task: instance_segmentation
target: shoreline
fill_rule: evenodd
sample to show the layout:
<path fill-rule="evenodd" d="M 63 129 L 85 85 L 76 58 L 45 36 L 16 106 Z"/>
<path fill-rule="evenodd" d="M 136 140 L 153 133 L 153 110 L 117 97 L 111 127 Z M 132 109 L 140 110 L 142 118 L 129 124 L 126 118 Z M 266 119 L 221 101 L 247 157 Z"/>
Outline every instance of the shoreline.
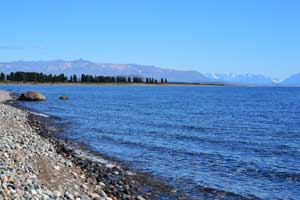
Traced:
<path fill-rule="evenodd" d="M 162 83 L 153 84 L 139 83 L 43 83 L 25 82 L 27 83 L 21 82 L 0 82 L 0 85 L 39 85 L 58 86 L 150 86 L 148 87 L 159 86 L 167 87 L 174 86 L 185 86 L 212 87 L 229 87 L 234 85 L 225 84 L 211 83 Z"/>
<path fill-rule="evenodd" d="M 79 199 L 99 199 L 103 200 L 130 199 L 142 200 L 147 199 L 189 199 L 185 195 L 175 192 L 176 190 L 172 187 L 159 180 L 154 176 L 129 170 L 126 166 L 119 162 L 93 151 L 86 146 L 79 143 L 63 139 L 57 135 L 58 131 L 57 126 L 53 120 L 38 115 L 23 107 L 13 100 L 8 98 L 1 102 L 1 96 L 0 99 L 0 112 L 3 106 L 8 110 L 15 110 L 22 114 L 25 119 L 24 123 L 28 125 L 33 130 L 30 134 L 34 134 L 53 149 L 55 156 L 63 158 L 65 166 L 56 167 L 56 164 L 60 165 L 63 164 L 54 160 L 54 166 L 43 162 L 37 159 L 42 167 L 36 170 L 39 178 L 43 185 L 50 187 L 52 185 L 60 185 L 60 181 L 65 181 L 71 179 L 79 188 L 75 189 L 71 187 L 63 189 L 51 191 L 46 194 L 41 193 L 45 196 L 52 197 L 56 194 L 57 199 L 73 199 L 68 197 L 69 196 L 76 200 L 74 193 L 78 193 Z M 47 168 L 54 168 L 54 170 L 60 171 L 60 168 L 67 168 L 69 172 L 62 170 L 61 175 L 65 176 L 65 180 L 49 180 L 54 175 L 44 170 L 54 171 Z M 15 186 L 15 190 L 23 191 Z M 26 188 L 24 188 L 26 195 L 31 195 L 26 193 Z M 6 192 L 11 193 L 8 188 Z M 0 189 L 0 198 L 2 193 Z M 75 192 L 69 191 L 67 190 L 74 190 Z M 80 185 L 83 184 L 84 189 Z M 3 132 L 0 137 L 3 137 Z M 0 96 L 2 95 L 0 90 Z"/>
<path fill-rule="evenodd" d="M 300 86 L 284 85 L 258 85 L 248 84 L 250 85 L 245 84 L 225 83 L 163 83 L 165 84 L 159 83 L 155 84 L 137 83 L 43 83 L 25 82 L 27 83 L 21 82 L 0 82 L 0 86 L 3 85 L 7 85 L 36 86 L 88 86 L 128 86 L 135 87 L 133 86 L 144 87 L 227 87 L 248 88 L 300 88 Z"/>
<path fill-rule="evenodd" d="M 3 106 L 7 107 L 4 113 L 10 115 L 10 109 L 13 113 L 17 110 L 17 115 L 9 117 L 14 120 L 21 114 L 24 118 L 22 123 L 26 125 L 31 129 L 30 137 L 34 136 L 30 143 L 39 143 L 42 139 L 42 143 L 51 149 L 53 162 L 46 162 L 44 157 L 33 161 L 31 165 L 37 162 L 41 166 L 37 167 L 37 182 L 42 182 L 42 185 L 34 185 L 38 188 L 46 187 L 45 193 L 41 192 L 37 195 L 48 195 L 48 197 L 37 199 L 65 199 L 88 200 L 92 199 L 107 200 L 115 200 L 119 199 L 130 200 L 187 200 L 210 199 L 246 200 L 249 198 L 230 192 L 202 186 L 198 186 L 193 190 L 200 196 L 191 197 L 183 190 L 178 190 L 164 180 L 150 174 L 133 170 L 120 160 L 107 156 L 77 141 L 66 139 L 61 135 L 66 127 L 58 122 L 61 118 L 54 116 L 40 113 L 33 109 L 28 109 L 15 100 L 16 95 L 7 91 L 4 92 L 10 96 L 3 100 L 2 95 L 3 91 L 0 90 L 0 129 L 2 129 Z M 62 188 L 60 184 L 65 181 L 70 182 L 75 185 Z M 1 159 L 0 161 L 0 197 L 4 194 L 1 188 L 1 174 L 4 174 L 1 170 Z M 25 187 L 18 190 L 25 192 L 27 196 L 26 199 L 33 196 L 25 189 L 29 189 Z M 57 173 L 63 177 L 58 180 L 50 178 L 57 176 Z M 42 148 L 44 155 L 48 156 L 48 149 Z M 39 152 L 33 152 L 34 157 L 38 157 L 42 154 Z M 0 143 L 0 157 L 2 152 L 1 148 L 4 145 Z M 56 172 L 63 168 L 68 169 L 61 172 Z M 3 134 L 4 129 L 0 135 L 0 140 L 2 140 Z M 259 199 L 252 195 L 251 199 Z M 2 197 L 5 200 L 11 199 Z M 17 190 L 13 190 L 14 195 Z M 34 194 L 36 198 L 35 190 L 34 189 Z M 24 148 L 28 148 L 27 144 Z M 7 190 L 3 191 L 11 192 Z"/>

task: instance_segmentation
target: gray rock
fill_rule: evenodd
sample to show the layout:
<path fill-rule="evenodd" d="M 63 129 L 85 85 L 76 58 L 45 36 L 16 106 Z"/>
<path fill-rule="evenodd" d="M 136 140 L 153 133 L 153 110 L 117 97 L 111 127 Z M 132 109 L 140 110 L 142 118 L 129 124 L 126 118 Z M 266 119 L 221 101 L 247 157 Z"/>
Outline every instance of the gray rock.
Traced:
<path fill-rule="evenodd" d="M 74 195 L 68 192 L 65 192 L 64 196 L 68 199 L 71 200 L 75 199 L 74 198 Z"/>
<path fill-rule="evenodd" d="M 37 195 L 38 194 L 36 190 L 32 189 L 31 192 L 32 195 Z"/>

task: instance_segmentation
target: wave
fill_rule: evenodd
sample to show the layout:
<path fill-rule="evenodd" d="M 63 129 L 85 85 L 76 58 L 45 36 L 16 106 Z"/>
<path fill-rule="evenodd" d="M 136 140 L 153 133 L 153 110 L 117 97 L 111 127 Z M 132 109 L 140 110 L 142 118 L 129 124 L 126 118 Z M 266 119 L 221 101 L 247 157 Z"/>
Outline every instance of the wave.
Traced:
<path fill-rule="evenodd" d="M 257 155 L 261 155 L 270 156 L 268 155 L 281 156 L 300 157 L 300 151 L 296 148 L 291 146 L 279 144 L 263 143 L 265 142 L 260 140 L 256 140 L 249 141 L 248 138 L 234 138 L 229 136 L 225 137 L 214 134 L 211 135 L 211 137 L 206 134 L 192 135 L 187 135 L 184 133 L 171 133 L 165 134 L 165 133 L 153 130 L 148 132 L 146 129 L 127 129 L 123 131 L 117 132 L 113 130 L 105 130 L 97 128 L 92 128 L 91 130 L 92 132 L 101 133 L 101 135 L 127 135 L 123 139 L 128 136 L 135 137 L 141 135 L 138 133 L 142 132 L 144 138 L 154 139 L 159 138 L 159 140 L 172 141 L 174 145 L 178 142 L 184 141 L 195 145 L 208 145 L 208 147 L 214 147 L 215 150 L 219 149 L 232 151 L 234 149 L 241 153 L 252 153 Z"/>
<path fill-rule="evenodd" d="M 150 152 L 158 152 L 155 154 L 168 154 L 174 156 L 175 154 L 179 158 L 190 159 L 192 160 L 196 158 L 199 160 L 200 159 L 202 164 L 213 165 L 208 168 L 212 169 L 218 167 L 226 167 L 226 170 L 228 170 L 228 173 L 240 173 L 248 176 L 254 178 L 266 178 L 271 180 L 278 179 L 287 181 L 298 182 L 300 183 L 300 173 L 296 173 L 284 171 L 269 170 L 266 166 L 261 166 L 254 162 L 249 162 L 237 159 L 220 154 L 203 152 L 189 151 L 181 149 L 171 148 L 163 146 L 157 146 L 123 139 L 119 139 L 113 138 L 107 135 L 97 136 L 97 141 L 108 142 L 113 143 L 119 146 L 120 144 L 126 145 L 126 147 L 133 147 L 144 149 Z M 223 164 L 218 166 L 218 162 L 219 163 Z M 186 157 L 190 156 L 191 158 Z"/>
<path fill-rule="evenodd" d="M 30 111 L 27 111 L 30 113 L 34 115 L 42 117 L 46 117 L 47 118 L 51 116 L 46 114 Z"/>

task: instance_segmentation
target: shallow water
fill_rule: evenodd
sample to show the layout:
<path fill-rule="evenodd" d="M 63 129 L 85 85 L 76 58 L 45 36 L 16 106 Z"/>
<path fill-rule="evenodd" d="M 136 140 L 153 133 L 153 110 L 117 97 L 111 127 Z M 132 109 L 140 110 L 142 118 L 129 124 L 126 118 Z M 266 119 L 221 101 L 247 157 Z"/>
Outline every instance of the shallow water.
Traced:
<path fill-rule="evenodd" d="M 239 195 L 250 198 L 267 199 L 300 199 L 300 88 L 261 88 L 229 87 L 171 87 L 137 86 L 42 86 L 0 85 L 0 89 L 8 89 L 15 92 L 20 92 L 32 89 L 40 91 L 47 96 L 48 101 L 37 103 L 24 103 L 25 106 L 46 114 L 62 117 L 61 123 L 67 124 L 68 128 L 62 136 L 82 142 L 102 153 L 120 160 L 126 163 L 134 169 L 153 174 L 165 180 L 179 189 L 186 191 L 191 197 L 204 197 L 208 199 L 240 199 Z M 62 95 L 69 95 L 69 100 L 63 101 L 57 98 Z"/>

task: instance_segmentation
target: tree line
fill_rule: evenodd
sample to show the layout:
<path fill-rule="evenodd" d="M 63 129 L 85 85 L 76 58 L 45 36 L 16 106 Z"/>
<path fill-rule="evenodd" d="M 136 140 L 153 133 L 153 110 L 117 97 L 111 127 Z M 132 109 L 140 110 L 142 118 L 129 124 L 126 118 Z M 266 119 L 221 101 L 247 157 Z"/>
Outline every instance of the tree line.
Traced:
<path fill-rule="evenodd" d="M 2 72 L 0 74 L 0 81 L 2 82 L 6 81 L 15 82 L 23 82 L 46 83 L 143 83 L 150 84 L 167 83 L 167 79 L 163 78 L 159 80 L 158 80 L 154 78 L 147 78 L 136 76 L 105 76 L 97 75 L 81 74 L 81 76 L 78 76 L 75 74 L 71 76 L 68 76 L 64 74 L 55 75 L 33 72 L 13 72 L 6 74 Z"/>

